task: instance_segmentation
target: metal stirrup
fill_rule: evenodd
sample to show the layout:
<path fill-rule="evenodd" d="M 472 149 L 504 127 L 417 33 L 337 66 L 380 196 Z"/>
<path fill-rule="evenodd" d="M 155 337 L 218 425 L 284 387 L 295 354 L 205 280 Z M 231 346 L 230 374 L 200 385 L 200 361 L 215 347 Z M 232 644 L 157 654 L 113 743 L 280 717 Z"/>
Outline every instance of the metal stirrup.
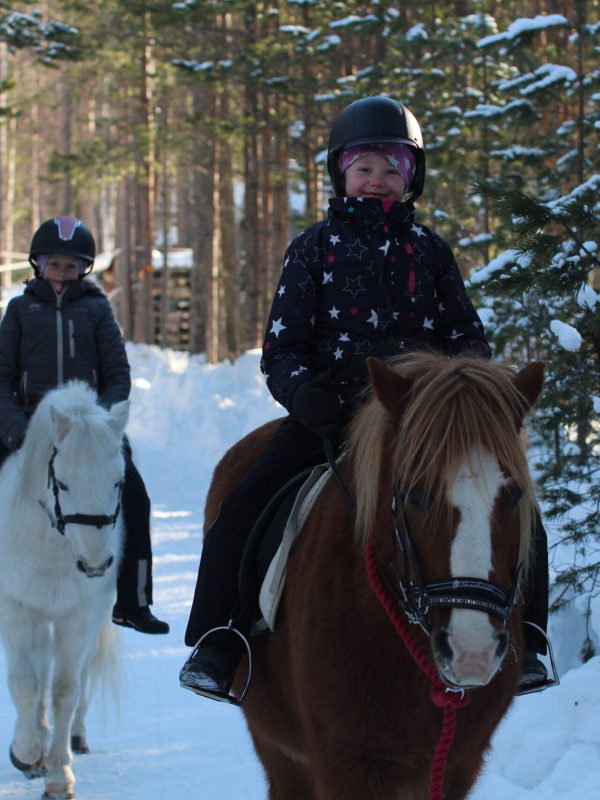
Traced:
<path fill-rule="evenodd" d="M 201 636 L 194 648 L 194 652 L 198 651 L 203 641 L 213 634 L 220 631 L 228 631 L 238 636 L 242 641 L 246 649 L 248 657 L 248 673 L 246 683 L 244 688 L 240 695 L 239 701 L 235 696 L 230 694 L 228 697 L 222 697 L 223 700 L 237 706 L 241 706 L 249 688 L 252 676 L 252 660 L 250 644 L 247 638 L 237 629 L 232 624 L 232 619 L 227 626 L 219 626 L 211 629 Z"/>
<path fill-rule="evenodd" d="M 552 671 L 552 677 L 541 684 L 534 684 L 530 689 L 526 686 L 517 689 L 516 696 L 520 696 L 543 691 L 549 688 L 560 685 L 560 681 L 557 670 L 552 647 L 550 640 L 545 631 L 535 623 L 523 619 L 523 624 L 530 626 L 543 636 L 547 646 L 550 663 Z"/>

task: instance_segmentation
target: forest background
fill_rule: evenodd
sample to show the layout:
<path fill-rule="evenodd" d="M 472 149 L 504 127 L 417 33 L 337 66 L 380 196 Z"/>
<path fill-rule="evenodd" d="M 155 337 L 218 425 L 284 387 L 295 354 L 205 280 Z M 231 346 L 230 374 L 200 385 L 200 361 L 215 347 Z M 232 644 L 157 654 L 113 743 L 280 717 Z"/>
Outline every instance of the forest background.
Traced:
<path fill-rule="evenodd" d="M 126 340 L 163 343 L 172 304 L 167 269 L 153 266 L 153 248 L 161 250 L 164 267 L 175 248 L 192 249 L 189 349 L 215 364 L 259 345 L 284 251 L 294 233 L 321 217 L 327 204 L 326 144 L 331 120 L 350 101 L 369 94 L 388 94 L 409 106 L 421 124 L 427 157 L 426 189 L 418 205 L 418 219 L 434 228 L 452 245 L 499 359 L 520 364 L 535 357 L 547 362 L 546 389 L 535 418 L 533 440 L 541 502 L 552 527 L 553 607 L 577 600 L 585 615 L 600 590 L 600 283 L 599 272 L 600 182 L 598 134 L 600 122 L 599 0 L 471 0 L 367 3 L 296 0 L 250 3 L 243 0 L 61 0 L 0 2 L 0 244 L 3 286 L 29 275 L 25 257 L 32 233 L 42 220 L 61 212 L 83 218 L 93 228 L 100 250 L 114 253 L 113 291 Z M 582 645 L 582 658 L 591 657 L 600 645 L 587 635 Z M 155 307 L 157 281 L 162 287 L 159 312 Z"/>

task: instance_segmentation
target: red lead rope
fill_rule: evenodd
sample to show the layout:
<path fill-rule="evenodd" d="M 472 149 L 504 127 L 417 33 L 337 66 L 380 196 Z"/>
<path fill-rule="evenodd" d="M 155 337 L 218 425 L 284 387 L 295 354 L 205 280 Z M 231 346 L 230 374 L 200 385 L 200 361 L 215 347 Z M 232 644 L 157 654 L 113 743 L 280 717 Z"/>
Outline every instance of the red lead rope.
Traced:
<path fill-rule="evenodd" d="M 396 603 L 386 590 L 384 586 L 375 562 L 373 547 L 369 540 L 365 554 L 365 560 L 369 581 L 376 596 L 416 664 L 432 683 L 430 694 L 432 702 L 444 711 L 442 728 L 435 752 L 431 770 L 429 790 L 430 800 L 443 800 L 444 774 L 448 756 L 454 738 L 456 727 L 456 711 L 469 703 L 470 699 L 468 694 L 450 690 L 442 681 L 434 665 L 411 636 L 408 625 Z"/>

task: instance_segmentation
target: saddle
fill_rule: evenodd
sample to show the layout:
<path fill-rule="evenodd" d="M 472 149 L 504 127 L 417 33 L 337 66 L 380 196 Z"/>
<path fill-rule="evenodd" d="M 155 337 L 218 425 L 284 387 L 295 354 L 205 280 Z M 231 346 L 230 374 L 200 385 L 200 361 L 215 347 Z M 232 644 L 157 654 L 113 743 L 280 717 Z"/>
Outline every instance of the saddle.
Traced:
<path fill-rule="evenodd" d="M 288 558 L 293 545 L 314 503 L 330 474 L 329 464 L 322 464 L 305 470 L 292 478 L 274 495 L 261 514 L 252 529 L 243 553 L 239 576 L 239 584 L 242 612 L 252 623 L 252 633 L 257 634 L 269 629 L 274 630 L 276 616 L 285 583 Z"/>

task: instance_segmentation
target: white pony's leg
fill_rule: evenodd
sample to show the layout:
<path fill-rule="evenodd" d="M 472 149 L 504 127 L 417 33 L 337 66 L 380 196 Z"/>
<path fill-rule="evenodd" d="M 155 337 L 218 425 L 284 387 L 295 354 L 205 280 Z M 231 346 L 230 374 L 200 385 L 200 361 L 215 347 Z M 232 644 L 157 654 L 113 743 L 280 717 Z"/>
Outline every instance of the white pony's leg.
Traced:
<path fill-rule="evenodd" d="M 14 764 L 20 769 L 33 775 L 41 772 L 44 753 L 44 745 L 48 735 L 47 696 L 49 666 L 51 662 L 51 640 L 49 623 L 34 612 L 7 598 L 0 600 L 0 619 L 3 623 L 1 632 L 7 656 L 8 668 L 8 684 L 17 714 L 11 749 Z"/>
<path fill-rule="evenodd" d="M 86 732 L 85 720 L 89 704 L 89 687 L 90 665 L 90 659 L 87 659 L 82 668 L 80 680 L 80 692 L 79 701 L 76 708 L 71 729 L 71 747 L 73 752 L 77 754 L 89 753 L 89 746 L 87 741 Z"/>
<path fill-rule="evenodd" d="M 55 664 L 51 694 L 52 698 L 54 730 L 46 761 L 46 797 L 51 798 L 56 797 L 65 798 L 74 797 L 75 778 L 72 769 L 71 731 L 75 712 L 81 697 L 81 676 L 86 657 L 97 634 L 97 621 L 87 615 L 77 620 L 71 618 L 55 624 Z"/>

